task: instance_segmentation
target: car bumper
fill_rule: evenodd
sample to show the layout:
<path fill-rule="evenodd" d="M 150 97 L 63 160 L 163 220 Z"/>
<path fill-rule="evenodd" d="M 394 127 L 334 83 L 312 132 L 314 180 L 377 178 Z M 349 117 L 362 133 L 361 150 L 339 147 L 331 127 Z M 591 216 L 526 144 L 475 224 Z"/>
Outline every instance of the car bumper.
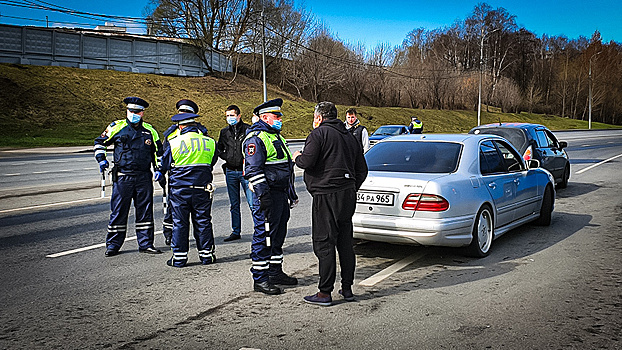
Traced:
<path fill-rule="evenodd" d="M 354 213 L 353 220 L 354 238 L 375 241 L 391 243 L 457 247 L 469 245 L 472 238 L 472 227 L 474 220 L 474 216 L 467 216 L 451 218 L 437 219 L 428 219 L 395 217 Z"/>

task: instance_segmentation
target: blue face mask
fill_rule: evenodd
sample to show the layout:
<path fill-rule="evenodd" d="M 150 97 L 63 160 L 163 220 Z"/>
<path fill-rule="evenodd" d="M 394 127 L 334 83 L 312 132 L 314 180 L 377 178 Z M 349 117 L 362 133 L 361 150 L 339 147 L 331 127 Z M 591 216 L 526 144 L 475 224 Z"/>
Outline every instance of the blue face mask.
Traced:
<path fill-rule="evenodd" d="M 226 120 L 229 125 L 233 125 L 237 124 L 238 121 L 236 117 L 226 117 Z"/>
<path fill-rule="evenodd" d="M 282 126 L 282 121 L 278 120 L 274 120 L 272 125 L 271 126 L 273 129 L 277 130 L 281 130 Z"/>
<path fill-rule="evenodd" d="M 134 124 L 138 123 L 141 119 L 141 116 L 138 114 L 133 113 L 129 113 L 128 117 L 126 118 L 128 119 L 130 123 Z"/>

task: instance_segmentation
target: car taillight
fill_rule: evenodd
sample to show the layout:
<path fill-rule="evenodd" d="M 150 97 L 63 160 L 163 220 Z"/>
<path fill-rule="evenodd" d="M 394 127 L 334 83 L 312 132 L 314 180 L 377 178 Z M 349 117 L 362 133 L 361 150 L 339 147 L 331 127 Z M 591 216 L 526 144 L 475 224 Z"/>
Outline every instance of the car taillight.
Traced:
<path fill-rule="evenodd" d="M 532 146 L 529 146 L 525 151 L 523 155 L 524 160 L 528 160 L 532 159 Z"/>
<path fill-rule="evenodd" d="M 402 209 L 406 210 L 423 211 L 443 211 L 449 209 L 449 204 L 447 200 L 442 197 L 437 195 L 425 194 L 409 194 L 402 204 Z"/>

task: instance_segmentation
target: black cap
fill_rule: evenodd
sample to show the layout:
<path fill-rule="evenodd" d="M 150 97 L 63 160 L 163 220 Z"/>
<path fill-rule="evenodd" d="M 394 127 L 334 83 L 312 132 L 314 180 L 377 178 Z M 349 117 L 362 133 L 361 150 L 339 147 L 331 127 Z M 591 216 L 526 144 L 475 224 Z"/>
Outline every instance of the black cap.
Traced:
<path fill-rule="evenodd" d="M 179 124 L 185 124 L 195 122 L 194 118 L 200 117 L 199 115 L 192 113 L 180 113 L 171 117 L 171 120 Z"/>
<path fill-rule="evenodd" d="M 253 114 L 255 114 L 258 116 L 265 113 L 273 113 L 277 115 L 282 115 L 281 108 L 283 101 L 280 97 L 276 99 L 270 100 L 263 103 L 258 106 L 253 110 Z"/>
<path fill-rule="evenodd" d="M 141 98 L 137 97 L 127 97 L 122 101 L 127 105 L 127 109 L 136 110 L 143 110 L 149 106 L 149 103 Z"/>
<path fill-rule="evenodd" d="M 198 105 L 194 102 L 191 100 L 187 99 L 183 99 L 179 101 L 178 101 L 176 105 L 176 107 L 180 112 L 197 113 L 198 113 L 199 109 Z"/>

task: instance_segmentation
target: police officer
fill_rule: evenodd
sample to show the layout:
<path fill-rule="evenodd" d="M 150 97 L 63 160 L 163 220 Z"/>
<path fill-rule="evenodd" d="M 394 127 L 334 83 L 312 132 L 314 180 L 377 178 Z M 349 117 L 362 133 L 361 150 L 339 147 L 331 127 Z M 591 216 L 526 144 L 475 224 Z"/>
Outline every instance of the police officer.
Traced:
<path fill-rule="evenodd" d="M 169 172 L 169 191 L 173 223 L 171 247 L 174 255 L 167 261 L 167 265 L 175 267 L 184 267 L 188 261 L 190 215 L 194 231 L 194 235 L 200 259 L 203 264 L 210 264 L 216 261 L 214 253 L 214 240 L 211 219 L 212 195 L 213 191 L 212 180 L 212 169 L 217 160 L 217 146 L 215 141 L 200 131 L 195 120 L 198 115 L 190 113 L 180 113 L 171 118 L 173 122 L 177 122 L 179 131 L 169 135 L 162 160 L 162 172 Z"/>
<path fill-rule="evenodd" d="M 353 108 L 351 108 L 346 111 L 346 116 L 344 124 L 347 130 L 351 132 L 359 142 L 362 146 L 364 153 L 370 148 L 369 135 L 367 130 L 365 126 L 361 125 L 357 117 L 357 111 Z"/>
<path fill-rule="evenodd" d="M 412 116 L 414 117 L 411 117 L 411 122 L 408 127 L 410 134 L 421 134 L 423 130 L 423 124 L 416 116 Z"/>
<path fill-rule="evenodd" d="M 167 246 L 171 244 L 172 233 L 173 229 L 173 221 L 170 203 L 167 196 L 167 205 L 168 210 L 165 210 L 163 222 L 163 235 L 165 239 L 165 243 Z M 194 101 L 187 99 L 183 99 L 176 102 L 176 107 L 179 113 L 190 113 L 197 114 L 199 110 L 198 106 Z M 163 134 L 163 142 L 165 145 L 169 137 L 178 134 L 180 130 L 177 123 L 173 123 Z M 196 123 L 199 130 L 203 135 L 208 136 L 207 128 L 199 123 Z M 165 193 L 166 193 L 166 178 L 164 177 L 159 182 Z"/>
<path fill-rule="evenodd" d="M 254 109 L 254 113 L 261 118 L 248 129 L 248 134 L 244 142 L 244 152 L 245 156 L 244 175 L 252 187 L 254 192 L 253 200 L 255 209 L 253 213 L 254 225 L 254 233 L 251 247 L 252 271 L 254 282 L 254 290 L 268 294 L 279 294 L 283 291 L 275 284 L 288 285 L 297 285 L 297 279 L 284 273 L 282 268 L 283 258 L 283 252 L 282 248 L 287 231 L 287 222 L 290 216 L 290 208 L 298 200 L 293 185 L 294 178 L 293 165 L 290 151 L 285 140 L 281 137 L 280 132 L 282 125 L 281 114 L 282 99 L 276 99 L 265 102 Z"/>
<path fill-rule="evenodd" d="M 126 236 L 128 214 L 132 200 L 134 200 L 136 223 L 136 234 L 140 253 L 161 254 L 160 250 L 154 248 L 153 193 L 153 187 L 151 167 L 157 168 L 157 156 L 162 154 L 162 145 L 155 129 L 149 124 L 143 121 L 144 109 L 149 106 L 148 102 L 138 97 L 127 97 L 123 101 L 127 106 L 126 119 L 116 121 L 111 123 L 101 135 L 94 142 L 95 157 L 99 164 L 102 173 L 110 166 L 106 158 L 106 149 L 108 145 L 114 144 L 114 166 L 112 170 L 113 186 L 111 201 L 111 212 L 106 241 L 106 256 L 110 257 L 118 254 Z M 159 172 L 156 172 L 156 181 L 158 176 Z"/>

